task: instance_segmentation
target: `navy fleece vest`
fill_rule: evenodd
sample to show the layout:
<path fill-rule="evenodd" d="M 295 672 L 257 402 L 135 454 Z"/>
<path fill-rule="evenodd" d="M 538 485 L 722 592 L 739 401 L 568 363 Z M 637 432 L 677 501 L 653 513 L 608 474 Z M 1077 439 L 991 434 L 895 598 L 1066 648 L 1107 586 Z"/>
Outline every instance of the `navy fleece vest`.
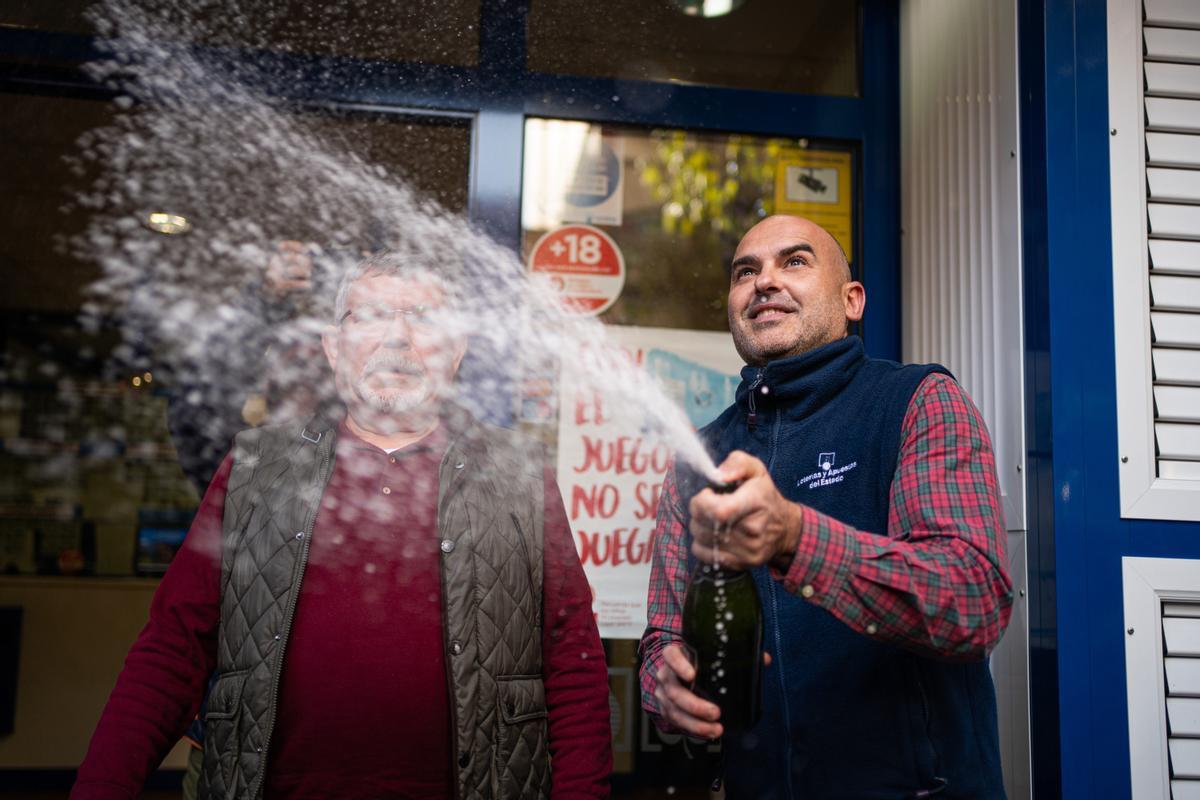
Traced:
<path fill-rule="evenodd" d="M 789 593 L 762 568 L 755 575 L 763 605 L 766 647 L 775 661 L 764 674 L 764 716 L 759 726 L 739 741 L 725 741 L 729 798 L 901 798 L 936 796 L 942 798 L 1003 798 L 994 688 L 985 662 L 953 664 L 922 657 L 851 630 L 822 608 Z M 718 462 L 733 449 L 742 449 L 763 460 L 782 494 L 869 533 L 886 535 L 890 489 L 897 462 L 903 419 L 914 391 L 927 374 L 946 371 L 937 365 L 909 366 L 867 358 L 860 338 L 850 337 L 802 355 L 743 370 L 736 403 L 701 432 Z"/>

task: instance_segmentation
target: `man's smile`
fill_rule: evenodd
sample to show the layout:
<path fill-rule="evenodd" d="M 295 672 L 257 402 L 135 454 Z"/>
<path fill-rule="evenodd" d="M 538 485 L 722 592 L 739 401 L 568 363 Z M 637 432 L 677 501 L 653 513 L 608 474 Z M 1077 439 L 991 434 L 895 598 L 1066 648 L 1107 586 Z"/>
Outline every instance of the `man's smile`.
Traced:
<path fill-rule="evenodd" d="M 747 313 L 747 317 L 752 320 L 759 321 L 767 321 L 781 318 L 787 314 L 794 313 L 795 309 L 787 304 L 775 302 L 766 302 L 751 306 Z"/>

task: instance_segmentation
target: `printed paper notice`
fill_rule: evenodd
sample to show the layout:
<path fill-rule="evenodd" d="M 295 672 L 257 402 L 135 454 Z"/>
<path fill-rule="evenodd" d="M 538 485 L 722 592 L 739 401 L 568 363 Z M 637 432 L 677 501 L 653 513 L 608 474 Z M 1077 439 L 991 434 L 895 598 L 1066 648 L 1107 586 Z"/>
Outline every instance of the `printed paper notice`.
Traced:
<path fill-rule="evenodd" d="M 611 419 L 604 393 L 582 389 L 564 380 L 561 387 L 558 442 L 558 481 L 582 563 L 593 592 L 593 605 L 602 638 L 637 639 L 644 632 L 652 536 L 663 479 L 675 445 L 650 438 L 642 419 Z M 656 376 L 674 402 L 684 408 L 693 426 L 699 428 L 712 420 L 733 401 L 742 363 L 728 334 L 609 325 L 609 335 L 624 348 L 626 356 Z"/>
<path fill-rule="evenodd" d="M 852 156 L 851 152 L 801 149 L 787 149 L 780 153 L 777 163 L 775 194 L 775 209 L 777 213 L 803 216 L 820 225 L 831 233 L 843 247 L 849 260 L 853 261 L 852 196 Z"/>

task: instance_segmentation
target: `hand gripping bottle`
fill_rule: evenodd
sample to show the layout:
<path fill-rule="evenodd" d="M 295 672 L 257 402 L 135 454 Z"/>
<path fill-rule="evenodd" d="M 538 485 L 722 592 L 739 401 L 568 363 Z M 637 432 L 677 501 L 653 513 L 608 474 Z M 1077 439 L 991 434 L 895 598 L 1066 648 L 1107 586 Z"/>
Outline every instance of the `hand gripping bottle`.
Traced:
<path fill-rule="evenodd" d="M 682 628 L 683 637 L 689 647 L 697 674 L 692 688 L 697 695 L 718 705 L 721 710 L 720 722 L 727 733 L 748 731 L 757 723 L 761 713 L 761 694 L 763 615 L 754 579 L 750 573 L 721 568 L 710 564 L 699 564 L 692 575 L 684 602 Z M 720 484 L 711 487 L 717 492 L 731 492 L 736 485 Z"/>

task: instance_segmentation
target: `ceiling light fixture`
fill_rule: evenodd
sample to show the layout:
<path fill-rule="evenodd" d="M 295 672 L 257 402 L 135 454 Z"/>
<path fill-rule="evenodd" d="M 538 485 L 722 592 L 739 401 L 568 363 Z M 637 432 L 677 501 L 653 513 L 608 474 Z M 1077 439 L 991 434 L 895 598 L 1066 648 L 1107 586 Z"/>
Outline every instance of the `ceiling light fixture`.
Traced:
<path fill-rule="evenodd" d="M 689 16 L 709 18 L 724 16 L 736 10 L 745 4 L 746 0 L 672 0 L 675 6 L 680 12 Z"/>
<path fill-rule="evenodd" d="M 145 217 L 143 224 L 152 231 L 170 235 L 185 234 L 192 230 L 192 225 L 186 217 L 180 215 L 161 212 L 152 212 Z"/>

